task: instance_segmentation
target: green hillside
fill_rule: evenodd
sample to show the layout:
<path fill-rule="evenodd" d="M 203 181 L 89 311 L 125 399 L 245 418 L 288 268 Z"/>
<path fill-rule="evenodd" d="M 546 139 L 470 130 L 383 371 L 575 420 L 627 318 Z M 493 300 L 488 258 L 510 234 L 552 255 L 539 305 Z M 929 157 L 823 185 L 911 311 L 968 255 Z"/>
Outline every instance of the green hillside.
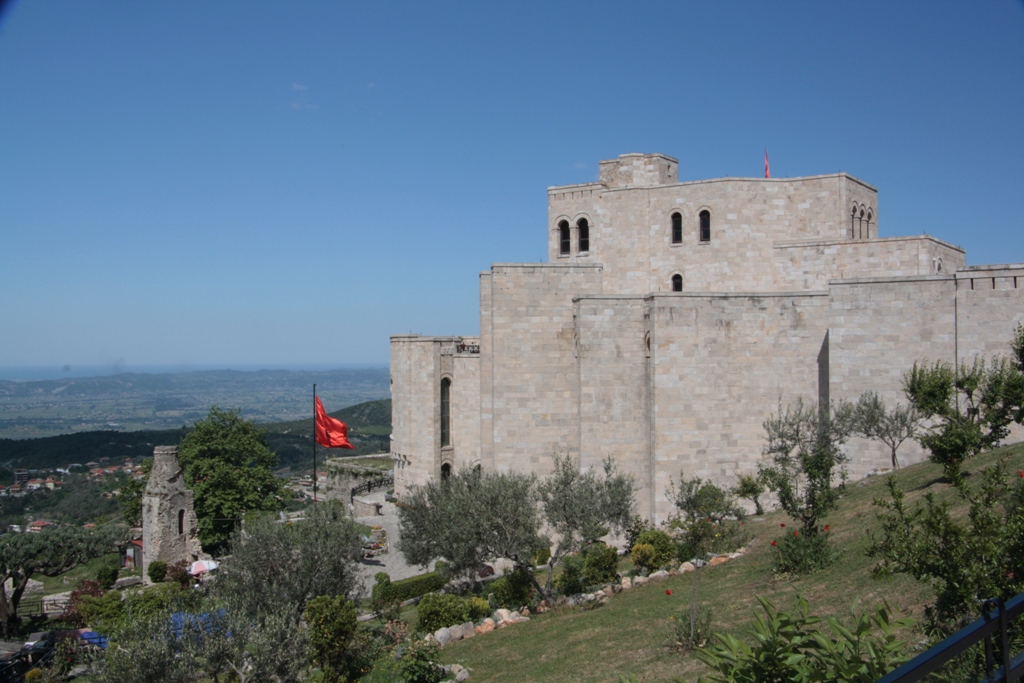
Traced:
<path fill-rule="evenodd" d="M 686 574 L 613 596 L 608 605 L 595 609 L 563 608 L 531 617 L 531 621 L 449 645 L 442 650 L 442 661 L 460 663 L 472 670 L 472 683 L 527 681 L 534 683 L 619 683 L 621 676 L 635 675 L 640 683 L 676 681 L 677 677 L 691 682 L 710 671 L 693 657 L 668 648 L 675 619 L 685 618 L 693 574 Z M 794 609 L 798 594 L 809 600 L 813 614 L 837 617 L 849 623 L 851 612 L 862 613 L 885 598 L 903 615 L 912 615 L 919 623 L 902 637 L 918 646 L 926 640 L 922 627 L 924 607 L 936 598 L 931 586 L 901 574 L 885 580 L 873 577 L 874 561 L 865 555 L 870 533 L 880 528 L 872 500 L 887 497 L 885 475 L 850 483 L 837 511 L 828 518 L 841 557 L 828 569 L 806 577 L 776 578 L 768 573 L 771 540 L 782 534 L 781 523 L 794 524 L 784 513 L 774 512 L 756 523 L 749 517 L 745 525 L 754 538 L 747 555 L 701 573 L 700 599 L 713 610 L 712 630 L 729 632 L 752 643 L 748 633 L 758 595 L 766 597 L 782 609 Z M 902 469 L 896 475 L 911 504 L 930 492 L 957 508 L 965 508 L 948 485 L 940 482 L 941 467 L 927 462 Z M 1002 457 L 1009 457 L 1010 472 L 1024 467 L 1024 444 L 1015 444 L 969 460 L 969 470 L 975 473 Z"/>
<path fill-rule="evenodd" d="M 168 430 L 114 431 L 91 431 L 29 439 L 0 439 L 0 466 L 11 468 L 46 469 L 106 459 L 120 461 L 126 458 L 147 457 L 152 455 L 154 445 L 176 445 L 188 431 L 184 429 Z M 388 437 L 391 429 L 391 400 L 368 401 L 329 414 L 346 422 L 350 428 L 350 440 L 356 449 L 352 451 L 331 451 L 331 454 L 364 455 L 389 451 Z M 260 424 L 267 432 L 268 446 L 277 453 L 282 466 L 312 464 L 312 418 L 293 422 Z"/>

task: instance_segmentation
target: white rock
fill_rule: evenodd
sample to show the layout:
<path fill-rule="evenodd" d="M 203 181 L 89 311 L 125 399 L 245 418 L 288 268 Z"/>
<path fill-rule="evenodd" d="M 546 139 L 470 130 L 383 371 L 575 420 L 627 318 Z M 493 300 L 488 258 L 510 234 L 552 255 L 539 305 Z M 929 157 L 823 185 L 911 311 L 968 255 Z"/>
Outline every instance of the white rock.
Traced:
<path fill-rule="evenodd" d="M 493 618 L 495 622 L 508 621 L 511 614 L 509 610 L 501 608 L 495 611 Z"/>
<path fill-rule="evenodd" d="M 656 581 L 664 579 L 669 577 L 669 572 L 664 570 L 660 570 L 651 574 L 648 578 L 651 581 Z"/>
<path fill-rule="evenodd" d="M 473 622 L 467 622 L 461 625 L 462 635 L 463 639 L 468 638 L 473 638 L 476 634 L 475 627 Z"/>
<path fill-rule="evenodd" d="M 638 576 L 633 579 L 633 585 L 636 587 L 642 586 L 648 582 L 648 577 Z"/>
<path fill-rule="evenodd" d="M 442 647 L 452 641 L 452 636 L 450 631 L 448 628 L 442 627 L 434 632 L 433 636 L 438 645 Z"/>
<path fill-rule="evenodd" d="M 680 572 L 686 574 L 684 573 L 690 572 L 695 570 L 695 566 L 690 562 L 683 562 L 680 567 Z"/>
<path fill-rule="evenodd" d="M 621 590 L 628 590 L 632 588 L 633 584 L 631 578 L 627 576 L 621 579 Z"/>
<path fill-rule="evenodd" d="M 469 671 L 461 665 L 457 664 L 453 664 L 450 669 L 450 673 L 454 675 L 456 683 L 462 683 L 469 679 Z"/>

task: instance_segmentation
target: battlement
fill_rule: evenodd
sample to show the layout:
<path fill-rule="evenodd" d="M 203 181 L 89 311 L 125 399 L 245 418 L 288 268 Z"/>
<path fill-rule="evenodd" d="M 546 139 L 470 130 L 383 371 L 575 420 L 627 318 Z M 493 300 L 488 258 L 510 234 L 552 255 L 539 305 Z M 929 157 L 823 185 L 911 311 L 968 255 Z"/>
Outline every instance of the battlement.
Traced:
<path fill-rule="evenodd" d="M 667 155 L 659 154 L 628 153 L 621 155 L 616 159 L 599 161 L 599 182 L 609 188 L 626 187 L 645 187 L 672 184 L 678 182 L 678 160 Z"/>

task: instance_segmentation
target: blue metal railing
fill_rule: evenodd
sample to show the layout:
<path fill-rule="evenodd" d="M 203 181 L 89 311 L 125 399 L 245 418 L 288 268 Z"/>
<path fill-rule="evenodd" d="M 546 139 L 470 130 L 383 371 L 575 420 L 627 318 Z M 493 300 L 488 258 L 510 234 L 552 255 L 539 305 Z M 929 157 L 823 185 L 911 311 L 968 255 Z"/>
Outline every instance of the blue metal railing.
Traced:
<path fill-rule="evenodd" d="M 1009 649 L 1009 624 L 1024 613 L 1024 592 L 1005 603 L 1000 599 L 988 600 L 986 606 L 993 605 L 995 608 L 976 621 L 880 679 L 875 683 L 911 683 L 921 680 L 973 646 L 984 641 L 986 658 L 986 676 L 983 683 L 1012 683 L 1024 676 L 1024 652 L 1011 656 Z M 1000 667 L 996 668 L 993 639 L 997 637 L 999 642 Z"/>

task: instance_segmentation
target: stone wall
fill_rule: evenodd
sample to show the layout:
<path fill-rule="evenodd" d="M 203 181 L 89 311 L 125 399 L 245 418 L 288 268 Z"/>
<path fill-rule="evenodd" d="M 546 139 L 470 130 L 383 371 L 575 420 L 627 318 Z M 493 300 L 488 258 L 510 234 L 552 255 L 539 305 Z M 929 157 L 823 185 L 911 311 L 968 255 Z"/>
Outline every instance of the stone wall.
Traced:
<path fill-rule="evenodd" d="M 671 510 L 665 490 L 681 476 L 699 477 L 732 486 L 740 474 L 755 474 L 764 444 L 763 422 L 771 412 L 799 398 L 812 403 L 818 398 L 818 359 L 824 340 L 829 311 L 827 292 L 809 293 L 733 294 L 712 295 L 682 294 L 653 296 L 650 315 L 651 335 L 654 477 L 651 493 L 655 502 L 653 518 L 664 520 Z"/>
<path fill-rule="evenodd" d="M 149 583 L 148 568 L 153 561 L 161 561 L 170 566 L 182 561 L 192 562 L 203 557 L 198 535 L 198 522 L 194 511 L 192 491 L 186 487 L 182 470 L 177 457 L 177 448 L 173 446 L 157 446 L 154 450 L 154 463 L 142 498 L 143 518 L 143 576 L 145 582 Z"/>
<path fill-rule="evenodd" d="M 650 446 L 649 355 L 646 350 L 648 323 L 647 301 L 640 297 L 588 297 L 577 299 L 575 313 L 578 336 L 580 466 L 584 469 L 601 470 L 605 458 L 612 457 L 619 472 L 632 476 L 640 488 L 637 507 L 647 515 L 651 505 L 650 489 L 653 475 Z"/>
<path fill-rule="evenodd" d="M 489 278 L 488 310 L 481 316 L 491 324 L 480 333 L 489 351 L 482 361 L 491 365 L 485 376 L 491 377 L 490 395 L 491 429 L 481 435 L 485 452 L 490 454 L 490 467 L 499 472 L 534 471 L 541 475 L 551 472 L 553 454 L 579 458 L 578 381 L 572 299 L 581 292 L 599 292 L 602 270 L 595 265 L 528 264 L 495 264 Z"/>

